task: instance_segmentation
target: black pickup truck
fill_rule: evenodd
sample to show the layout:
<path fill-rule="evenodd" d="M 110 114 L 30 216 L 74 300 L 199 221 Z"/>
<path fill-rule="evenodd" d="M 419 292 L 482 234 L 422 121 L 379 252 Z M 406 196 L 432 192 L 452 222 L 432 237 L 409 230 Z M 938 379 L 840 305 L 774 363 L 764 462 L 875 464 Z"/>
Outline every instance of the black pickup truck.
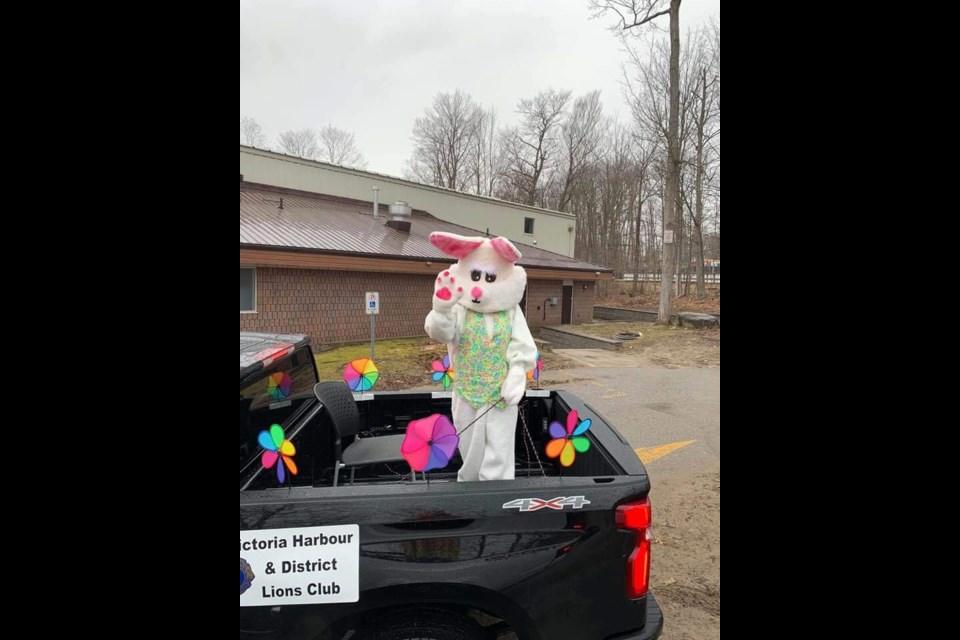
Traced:
<path fill-rule="evenodd" d="M 649 589 L 650 535 L 649 476 L 632 448 L 588 403 L 565 391 L 529 391 L 521 404 L 516 443 L 517 479 L 509 481 L 457 483 L 458 455 L 443 469 L 417 475 L 399 456 L 399 443 L 410 421 L 450 411 L 450 393 L 380 392 L 352 394 L 343 382 L 319 384 L 309 341 L 304 335 L 240 334 L 240 637 L 294 640 L 496 640 L 635 640 L 659 638 L 664 623 L 660 609 Z M 564 423 L 572 409 L 592 421 L 589 450 L 566 469 L 545 455 L 551 421 Z"/>

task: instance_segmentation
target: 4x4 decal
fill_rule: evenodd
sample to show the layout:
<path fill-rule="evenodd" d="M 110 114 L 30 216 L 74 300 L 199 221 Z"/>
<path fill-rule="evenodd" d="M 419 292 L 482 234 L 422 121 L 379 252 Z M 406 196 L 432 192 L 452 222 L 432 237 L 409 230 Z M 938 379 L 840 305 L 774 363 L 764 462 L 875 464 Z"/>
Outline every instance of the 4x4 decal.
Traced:
<path fill-rule="evenodd" d="M 558 497 L 551 500 L 545 500 L 537 498 L 529 498 L 519 499 L 508 502 L 503 505 L 502 509 L 518 509 L 521 513 L 538 511 L 543 509 L 547 509 L 561 511 L 565 510 L 568 506 L 575 510 L 581 509 L 586 505 L 593 504 L 583 496 L 575 496 L 573 497 Z"/>

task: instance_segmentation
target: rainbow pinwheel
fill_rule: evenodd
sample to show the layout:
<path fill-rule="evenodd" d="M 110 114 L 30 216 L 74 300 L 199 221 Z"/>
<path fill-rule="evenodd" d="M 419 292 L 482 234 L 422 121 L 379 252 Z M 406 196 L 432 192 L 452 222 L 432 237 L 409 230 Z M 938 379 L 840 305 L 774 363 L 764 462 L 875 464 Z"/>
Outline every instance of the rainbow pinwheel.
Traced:
<path fill-rule="evenodd" d="M 544 365 L 540 352 L 537 352 L 535 364 L 532 370 L 527 372 L 527 379 L 530 380 L 538 381 L 539 377 Z"/>
<path fill-rule="evenodd" d="M 371 390 L 376 383 L 379 377 L 379 370 L 373 361 L 367 358 L 362 358 L 353 361 L 347 364 L 343 375 L 343 379 L 352 391 L 358 391 L 362 392 Z"/>
<path fill-rule="evenodd" d="M 442 360 L 434 361 L 432 364 L 433 373 L 432 378 L 434 382 L 439 382 L 445 390 L 451 387 L 454 376 L 454 371 L 451 366 L 449 354 L 445 354 Z"/>
<path fill-rule="evenodd" d="M 411 421 L 407 426 L 405 438 L 401 446 L 401 454 L 410 465 L 412 470 L 422 472 L 446 467 L 453 456 L 459 443 L 459 438 L 453 425 L 448 417 L 438 414 L 434 414 L 426 418 Z"/>
<path fill-rule="evenodd" d="M 261 461 L 264 468 L 271 469 L 276 465 L 277 477 L 280 484 L 284 484 L 286 477 L 285 467 L 292 475 L 297 475 L 298 469 L 292 457 L 297 453 L 293 443 L 285 438 L 284 429 L 279 425 L 273 424 L 268 431 L 261 431 L 258 437 L 258 443 L 264 450 Z"/>
<path fill-rule="evenodd" d="M 287 398 L 290 394 L 292 386 L 292 380 L 289 374 L 285 372 L 278 372 L 268 376 L 268 394 L 275 400 L 281 400 Z"/>
<path fill-rule="evenodd" d="M 562 467 L 569 467 L 574 463 L 577 452 L 584 453 L 590 449 L 590 441 L 585 435 L 591 425 L 591 418 L 578 423 L 578 413 L 575 409 L 568 413 L 566 430 L 557 420 L 550 424 L 549 429 L 550 434 L 553 439 L 547 444 L 546 453 L 549 458 L 560 458 Z"/>

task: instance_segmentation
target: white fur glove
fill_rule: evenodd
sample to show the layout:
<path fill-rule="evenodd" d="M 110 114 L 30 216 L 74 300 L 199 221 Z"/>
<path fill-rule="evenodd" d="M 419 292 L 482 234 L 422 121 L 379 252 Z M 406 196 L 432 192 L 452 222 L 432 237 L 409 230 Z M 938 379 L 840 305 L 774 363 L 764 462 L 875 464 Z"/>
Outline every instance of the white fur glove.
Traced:
<path fill-rule="evenodd" d="M 526 385 L 526 372 L 515 367 L 511 367 L 502 386 L 501 394 L 507 405 L 517 405 L 524 396 Z"/>
<path fill-rule="evenodd" d="M 435 287 L 435 293 L 433 297 L 433 309 L 437 311 L 445 314 L 449 313 L 462 298 L 464 294 L 463 289 L 465 283 L 458 283 L 452 274 L 448 269 L 438 275 Z"/>

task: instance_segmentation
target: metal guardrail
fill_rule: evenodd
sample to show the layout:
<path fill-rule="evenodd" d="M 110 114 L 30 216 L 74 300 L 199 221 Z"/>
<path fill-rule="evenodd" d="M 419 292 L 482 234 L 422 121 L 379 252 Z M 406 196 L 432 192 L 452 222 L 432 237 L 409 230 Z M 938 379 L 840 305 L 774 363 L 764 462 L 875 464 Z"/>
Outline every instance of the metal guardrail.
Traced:
<path fill-rule="evenodd" d="M 638 279 L 639 281 L 648 282 L 659 282 L 663 279 L 660 273 L 640 273 Z M 720 273 L 716 273 L 704 272 L 704 283 L 720 283 Z M 627 273 L 616 280 L 623 282 L 632 282 L 634 278 L 632 273 Z M 690 283 L 696 283 L 696 273 L 690 273 Z M 677 274 L 672 281 L 677 282 Z M 685 272 L 681 277 L 686 278 Z"/>

